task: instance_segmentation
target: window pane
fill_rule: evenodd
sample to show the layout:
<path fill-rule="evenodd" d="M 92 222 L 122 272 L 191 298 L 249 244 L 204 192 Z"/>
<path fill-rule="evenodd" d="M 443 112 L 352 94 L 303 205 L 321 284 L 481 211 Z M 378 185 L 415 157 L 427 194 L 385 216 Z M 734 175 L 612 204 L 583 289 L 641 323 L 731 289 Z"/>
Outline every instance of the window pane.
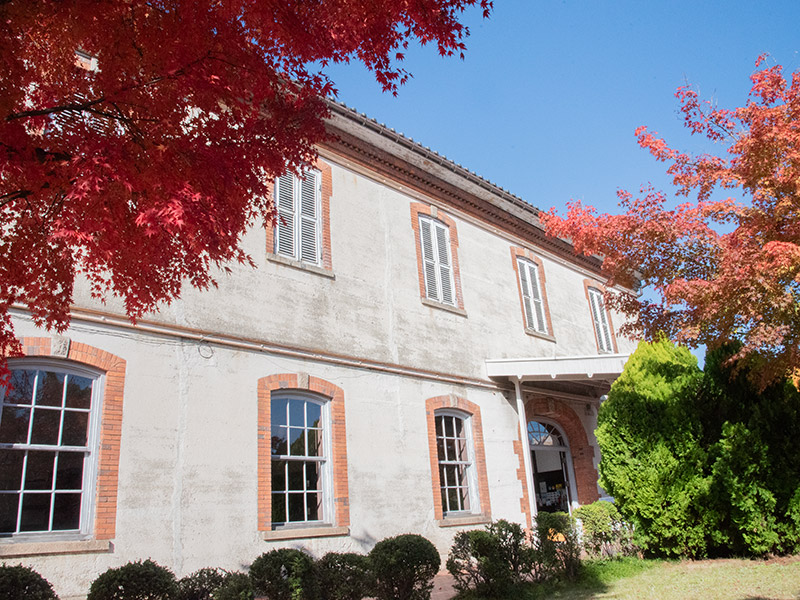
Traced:
<path fill-rule="evenodd" d="M 458 437 L 463 437 L 463 420 L 458 418 L 453 418 L 455 429 L 455 436 Z"/>
<path fill-rule="evenodd" d="M 304 494 L 300 493 L 288 494 L 288 503 L 289 521 L 305 521 L 304 498 Z"/>
<path fill-rule="evenodd" d="M 23 496 L 20 531 L 48 531 L 51 494 L 46 493 L 25 493 Z"/>
<path fill-rule="evenodd" d="M 30 413 L 30 409 L 25 407 L 18 407 L 4 406 L 2 413 L 2 420 L 0 420 L 0 442 L 5 443 L 26 443 L 28 438 L 28 429 Z"/>
<path fill-rule="evenodd" d="M 449 488 L 448 492 L 449 510 L 453 511 L 457 511 L 462 510 L 462 507 L 459 500 L 460 500 L 459 494 L 457 488 Z"/>
<path fill-rule="evenodd" d="M 441 438 L 437 438 L 437 450 L 438 460 L 443 461 L 441 460 L 445 460 L 444 440 Z"/>
<path fill-rule="evenodd" d="M 455 465 L 446 465 L 445 469 L 447 484 L 448 486 L 452 486 L 457 484 L 458 480 L 457 478 L 456 467 Z"/>
<path fill-rule="evenodd" d="M 60 452 L 57 461 L 56 489 L 65 490 L 78 490 L 82 489 L 84 459 L 84 454 L 79 452 Z"/>
<path fill-rule="evenodd" d="M 443 488 L 444 487 L 448 485 L 447 475 L 445 471 L 445 466 L 440 464 L 439 468 L 440 484 Z"/>
<path fill-rule="evenodd" d="M 443 436 L 443 421 L 444 417 L 438 416 L 435 419 L 436 436 Z"/>
<path fill-rule="evenodd" d="M 59 431 L 61 412 L 60 410 L 46 409 L 34 409 L 33 423 L 31 437 L 31 444 L 38 444 L 57 445 Z"/>
<path fill-rule="evenodd" d="M 56 453 L 49 451 L 29 451 L 27 459 L 25 483 L 25 490 L 52 490 L 54 463 Z"/>
<path fill-rule="evenodd" d="M 64 420 L 62 438 L 61 444 L 65 446 L 85 446 L 87 442 L 87 435 L 89 416 L 89 412 L 80 412 L 64 410 Z"/>
<path fill-rule="evenodd" d="M 13 533 L 16 529 L 16 523 L 18 511 L 19 494 L 16 493 L 12 494 L 0 494 L 0 533 Z"/>
<path fill-rule="evenodd" d="M 80 526 L 81 493 L 60 494 L 55 494 L 55 498 L 53 516 L 53 530 L 78 530 Z"/>
<path fill-rule="evenodd" d="M 22 471 L 24 455 L 24 451 L 5 449 L 0 449 L 0 490 L 10 490 L 17 491 L 21 489 L 22 485 Z"/>
<path fill-rule="evenodd" d="M 300 491 L 304 489 L 304 463 L 296 461 L 288 461 L 288 490 L 298 490 Z"/>
<path fill-rule="evenodd" d="M 320 465 L 315 462 L 308 462 L 306 465 L 306 490 L 316 490 L 321 491 Z"/>
<path fill-rule="evenodd" d="M 455 460 L 463 461 L 467 460 L 468 456 L 466 448 L 466 438 L 458 438 L 456 445 L 456 451 L 457 451 Z"/>
<path fill-rule="evenodd" d="M 308 450 L 308 456 L 323 456 L 322 447 L 322 431 L 320 430 L 312 429 L 307 432 Z"/>
<path fill-rule="evenodd" d="M 302 400 L 292 399 L 289 402 L 289 425 L 300 427 L 305 426 L 305 406 L 306 402 Z"/>
<path fill-rule="evenodd" d="M 461 506 L 462 510 L 470 510 L 469 491 L 468 487 L 464 487 L 460 488 L 460 496 Z"/>
<path fill-rule="evenodd" d="M 305 438 L 306 440 L 305 430 L 300 428 L 289 428 L 290 443 L 289 454 L 293 456 L 306 456 Z"/>
<path fill-rule="evenodd" d="M 321 520 L 321 506 L 320 504 L 321 494 L 309 493 L 307 496 L 307 500 L 306 504 L 307 508 L 307 520 L 312 521 Z"/>
<path fill-rule="evenodd" d="M 272 492 L 285 491 L 286 489 L 286 461 L 272 461 L 271 475 L 272 483 Z"/>
<path fill-rule="evenodd" d="M 448 505 L 446 489 L 442 487 L 441 492 L 442 504 L 442 508 L 444 512 L 448 512 L 450 509 Z"/>
<path fill-rule="evenodd" d="M 272 516 L 271 521 L 274 523 L 281 523 L 286 521 L 286 498 L 285 494 L 272 494 Z"/>
<path fill-rule="evenodd" d="M 271 436 L 271 446 L 273 455 L 287 455 L 287 442 L 286 438 L 287 434 L 287 430 L 285 427 L 273 426 Z"/>
<path fill-rule="evenodd" d="M 307 402 L 307 423 L 309 427 L 321 427 L 321 409 L 322 409 L 321 405 L 316 404 L 312 402 Z"/>
<path fill-rule="evenodd" d="M 39 371 L 39 378 L 36 395 L 36 404 L 57 407 L 62 407 L 63 387 L 65 376 L 63 373 L 57 373 L 45 371 Z"/>
<path fill-rule="evenodd" d="M 31 404 L 33 393 L 33 388 L 37 370 L 13 370 L 10 381 L 10 389 L 6 392 L 5 402 L 15 404 Z"/>
<path fill-rule="evenodd" d="M 449 437 L 454 437 L 453 417 L 444 417 L 445 435 Z"/>
<path fill-rule="evenodd" d="M 457 460 L 456 449 L 456 444 L 454 439 L 445 439 L 445 450 L 446 460 Z"/>
<path fill-rule="evenodd" d="M 282 398 L 271 400 L 271 426 L 282 425 L 286 425 L 286 414 L 287 400 Z"/>
<path fill-rule="evenodd" d="M 91 397 L 93 380 L 88 378 L 73 375 L 69 375 L 67 381 L 66 400 L 65 405 L 70 408 L 90 409 L 91 405 Z"/>

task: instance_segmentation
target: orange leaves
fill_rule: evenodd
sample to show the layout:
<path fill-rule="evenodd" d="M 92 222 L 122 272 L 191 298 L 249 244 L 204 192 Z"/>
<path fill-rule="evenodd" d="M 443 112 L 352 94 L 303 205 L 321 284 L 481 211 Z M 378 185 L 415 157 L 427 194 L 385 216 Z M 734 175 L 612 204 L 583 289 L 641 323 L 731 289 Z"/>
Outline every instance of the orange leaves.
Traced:
<path fill-rule="evenodd" d="M 744 344 L 737 358 L 757 357 L 753 364 L 761 365 L 755 372 L 761 385 L 800 370 L 800 184 L 800 72 L 794 73 L 789 86 L 779 65 L 754 72 L 749 103 L 733 110 L 715 108 L 689 88 L 680 88 L 677 93 L 687 128 L 716 142 L 726 143 L 724 156 L 693 156 L 676 150 L 641 126 L 635 132 L 638 143 L 660 161 L 666 162 L 678 194 L 696 198 L 669 210 L 663 195 L 646 188 L 641 199 L 624 192 L 619 193 L 624 215 L 594 215 L 593 209 L 571 204 L 563 220 L 552 209 L 543 221 L 551 235 L 571 237 L 577 251 L 603 255 L 603 270 L 611 281 L 624 282 L 638 275 L 646 292 L 638 297 L 627 294 L 608 300 L 630 318 L 623 331 L 655 340 L 663 332 L 676 341 L 713 348 L 734 339 Z M 720 201 L 713 197 L 715 190 L 738 190 L 740 200 L 729 197 Z"/>

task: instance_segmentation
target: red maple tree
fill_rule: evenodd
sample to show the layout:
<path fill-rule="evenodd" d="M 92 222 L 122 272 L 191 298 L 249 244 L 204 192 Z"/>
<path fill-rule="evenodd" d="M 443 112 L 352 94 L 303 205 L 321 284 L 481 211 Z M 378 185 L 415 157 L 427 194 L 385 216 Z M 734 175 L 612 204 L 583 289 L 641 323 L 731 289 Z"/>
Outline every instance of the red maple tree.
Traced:
<path fill-rule="evenodd" d="M 782 376 L 800 373 L 800 94 L 800 71 L 785 79 L 780 65 L 762 67 L 764 56 L 757 61 L 748 102 L 740 108 L 718 109 L 687 86 L 676 91 L 687 128 L 724 147 L 725 152 L 695 156 L 675 149 L 643 126 L 636 130 L 637 142 L 657 159 L 669 165 L 667 171 L 685 202 L 670 209 L 665 194 L 647 187 L 638 198 L 623 190 L 619 194 L 624 215 L 597 214 L 594 208 L 571 202 L 563 219 L 552 209 L 542 218 L 550 235 L 571 238 L 577 252 L 603 256 L 603 270 L 610 282 L 631 285 L 639 279 L 649 294 L 608 294 L 607 301 L 629 317 L 622 333 L 653 339 L 665 334 L 678 342 L 694 347 L 705 343 L 710 349 L 732 341 L 743 344 L 736 358 L 751 360 L 764 385 Z M 730 190 L 736 190 L 739 198 L 725 197 Z"/>
<path fill-rule="evenodd" d="M 276 212 L 268 197 L 272 179 L 289 169 L 296 171 L 315 157 L 315 144 L 325 137 L 326 97 L 336 93 L 323 68 L 330 63 L 360 62 L 373 73 L 384 90 L 393 93 L 410 76 L 400 65 L 410 40 L 435 44 L 442 55 L 462 54 L 467 31 L 458 18 L 471 6 L 481 7 L 486 18 L 493 5 L 490 0 L 5 0 L 0 7 L 0 357 L 19 352 L 8 310 L 15 305 L 27 305 L 36 324 L 61 331 L 67 327 L 76 274 L 87 277 L 98 299 L 110 293 L 122 297 L 132 320 L 179 296 L 184 281 L 202 289 L 214 284 L 210 271 L 232 260 L 250 262 L 238 244 L 244 231 L 259 220 L 272 221 Z"/>

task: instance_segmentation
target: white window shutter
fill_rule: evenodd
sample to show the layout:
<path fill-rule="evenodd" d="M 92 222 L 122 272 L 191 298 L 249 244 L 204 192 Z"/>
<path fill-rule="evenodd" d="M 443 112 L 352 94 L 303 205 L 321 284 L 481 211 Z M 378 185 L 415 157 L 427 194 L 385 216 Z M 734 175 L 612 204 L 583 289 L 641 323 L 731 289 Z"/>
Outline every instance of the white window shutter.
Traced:
<path fill-rule="evenodd" d="M 536 319 L 534 329 L 539 332 L 543 333 L 547 333 L 547 327 L 545 322 L 543 301 L 542 296 L 538 270 L 538 266 L 529 262 L 529 267 L 531 290 L 531 294 L 534 312 Z"/>
<path fill-rule="evenodd" d="M 290 172 L 279 177 L 276 181 L 275 197 L 277 206 L 278 218 L 275 230 L 276 240 L 275 253 L 291 257 L 295 257 L 295 214 L 294 209 L 295 187 L 295 178 Z"/>
<path fill-rule="evenodd" d="M 603 304 L 602 293 L 598 290 L 594 288 L 589 288 L 590 303 L 592 312 L 599 346 L 602 352 L 612 352 L 613 348 L 608 320 Z"/>
<path fill-rule="evenodd" d="M 436 234 L 437 255 L 441 280 L 441 291 L 442 289 L 441 301 L 447 304 L 454 305 L 454 299 L 452 279 L 452 268 L 450 262 L 450 253 L 449 232 L 447 228 L 437 223 L 435 228 Z"/>
<path fill-rule="evenodd" d="M 434 248 L 434 242 L 432 230 L 432 222 L 428 219 L 420 217 L 419 221 L 420 227 L 420 240 L 422 252 L 426 297 L 436 300 L 439 300 L 437 276 L 437 269 Z"/>
<path fill-rule="evenodd" d="M 300 183 L 299 212 L 300 219 L 299 244 L 299 259 L 306 262 L 319 263 L 319 245 L 318 241 L 319 191 L 320 178 L 318 172 L 307 172 L 304 179 Z"/>
<path fill-rule="evenodd" d="M 532 329 L 536 329 L 531 298 L 530 283 L 528 265 L 527 261 L 518 260 L 518 267 L 522 291 L 523 304 L 526 320 L 526 326 Z"/>

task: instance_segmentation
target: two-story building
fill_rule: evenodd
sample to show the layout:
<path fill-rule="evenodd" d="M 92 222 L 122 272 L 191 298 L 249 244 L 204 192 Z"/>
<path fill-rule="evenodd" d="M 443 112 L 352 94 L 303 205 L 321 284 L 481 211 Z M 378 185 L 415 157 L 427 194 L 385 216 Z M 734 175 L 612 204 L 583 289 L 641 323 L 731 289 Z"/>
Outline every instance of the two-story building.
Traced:
<path fill-rule="evenodd" d="M 434 152 L 341 105 L 333 104 L 329 128 L 336 138 L 320 147 L 318 164 L 302 178 L 289 174 L 276 181 L 275 200 L 280 217 L 276 228 L 253 228 L 243 242 L 259 268 L 237 265 L 217 276 L 218 289 L 202 292 L 187 288 L 180 300 L 133 326 L 119 303 L 97 304 L 79 284 L 69 332 L 59 337 L 36 328 L 25 309 L 14 309 L 14 322 L 27 356 L 11 360 L 14 389 L 5 395 L 0 420 L 0 560 L 31 565 L 52 582 L 62 598 L 82 597 L 98 573 L 132 560 L 150 558 L 182 575 L 208 565 L 241 570 L 260 554 L 278 546 L 300 547 L 318 556 L 329 551 L 367 552 L 379 539 L 408 531 L 426 535 L 445 555 L 457 530 L 502 518 L 529 525 L 539 510 L 568 510 L 597 499 L 596 409 L 633 345 L 614 335 L 614 316 L 604 308 L 598 260 L 575 256 L 567 242 L 544 237 L 536 208 Z"/>

